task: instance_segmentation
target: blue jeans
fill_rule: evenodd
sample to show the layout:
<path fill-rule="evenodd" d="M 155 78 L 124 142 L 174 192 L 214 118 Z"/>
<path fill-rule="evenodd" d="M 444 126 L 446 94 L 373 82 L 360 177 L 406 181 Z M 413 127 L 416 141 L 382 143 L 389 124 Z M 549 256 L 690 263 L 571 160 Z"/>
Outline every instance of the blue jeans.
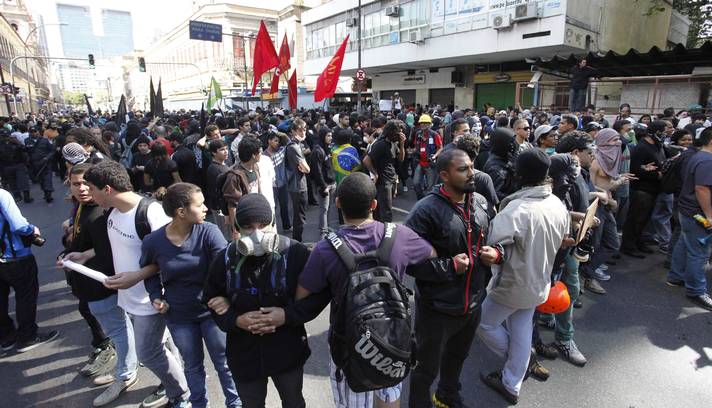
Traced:
<path fill-rule="evenodd" d="M 712 241 L 704 245 L 697 240 L 707 236 L 711 233 L 701 226 L 692 218 L 680 212 L 679 217 L 681 231 L 680 236 L 673 250 L 672 257 L 671 269 L 668 275 L 668 281 L 684 280 L 685 284 L 686 290 L 688 296 L 699 296 L 707 293 L 706 273 L 704 268 L 712 252 Z"/>
<path fill-rule="evenodd" d="M 567 287 L 571 301 L 567 310 L 561 313 L 555 315 L 556 324 L 555 329 L 556 340 L 563 342 L 567 342 L 573 340 L 574 333 L 573 318 L 573 305 L 579 295 L 580 287 L 579 276 L 578 271 L 579 267 L 579 263 L 570 252 L 566 257 L 565 261 L 560 279 Z"/>
<path fill-rule="evenodd" d="M 616 220 L 612 212 L 605 210 L 604 206 L 599 206 L 596 213 L 596 217 L 602 222 L 598 227 L 594 229 L 593 236 L 593 241 L 595 250 L 588 263 L 583 264 L 581 271 L 585 278 L 593 278 L 593 272 L 602 264 L 618 251 L 620 246 L 617 230 L 617 225 Z"/>
<path fill-rule="evenodd" d="M 128 316 L 124 310 L 117 305 L 117 295 L 115 294 L 99 301 L 88 302 L 90 311 L 99 322 L 105 333 L 112 341 L 115 347 L 117 355 L 117 362 L 115 374 L 116 378 L 122 380 L 127 380 L 135 376 L 137 368 L 137 359 L 133 326 Z"/>
<path fill-rule="evenodd" d="M 569 98 L 569 111 L 572 113 L 577 112 L 581 112 L 583 111 L 586 99 L 587 89 L 575 89 L 571 88 Z"/>
<path fill-rule="evenodd" d="M 291 222 L 289 214 L 289 194 L 286 184 L 281 187 L 273 187 L 273 194 L 278 204 L 280 212 L 280 216 L 282 221 L 282 227 L 286 230 L 291 228 Z"/>
<path fill-rule="evenodd" d="M 327 234 L 329 230 L 328 214 L 334 200 L 336 189 L 335 183 L 328 186 L 327 191 L 328 191 L 326 196 L 322 196 L 321 192 L 317 192 L 317 201 L 319 205 L 319 231 L 322 236 Z"/>
<path fill-rule="evenodd" d="M 206 374 L 203 362 L 204 361 L 203 342 L 204 342 L 216 371 L 226 399 L 225 403 L 226 407 L 237 407 L 240 402 L 234 381 L 227 365 L 225 350 L 226 346 L 226 333 L 220 330 L 212 317 L 199 322 L 181 323 L 168 323 L 168 328 L 175 344 L 184 360 L 184 370 L 190 394 L 190 401 L 194 408 L 203 408 L 207 406 Z"/>
<path fill-rule="evenodd" d="M 418 164 L 415 170 L 413 177 L 413 186 L 416 192 L 418 200 L 428 194 L 437 181 L 437 175 L 435 170 L 432 166 L 424 167 Z"/>
<path fill-rule="evenodd" d="M 666 245 L 670 244 L 672 236 L 672 230 L 671 219 L 673 215 L 673 204 L 674 198 L 673 194 L 660 193 L 657 197 L 654 209 L 651 217 L 643 233 L 643 239 L 651 239 L 656 241 L 662 245 Z"/>

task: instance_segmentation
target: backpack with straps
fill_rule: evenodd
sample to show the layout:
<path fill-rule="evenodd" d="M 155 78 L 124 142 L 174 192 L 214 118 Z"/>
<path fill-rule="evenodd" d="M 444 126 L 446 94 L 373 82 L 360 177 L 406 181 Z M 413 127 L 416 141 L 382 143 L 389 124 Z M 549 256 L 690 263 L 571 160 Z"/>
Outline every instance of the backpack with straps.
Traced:
<path fill-rule="evenodd" d="M 683 171 L 684 165 L 688 158 L 697 153 L 697 151 L 693 149 L 689 149 L 682 152 L 677 156 L 669 159 L 664 162 L 662 166 L 662 171 L 663 175 L 660 183 L 663 193 L 679 195 L 683 184 Z"/>
<path fill-rule="evenodd" d="M 355 255 L 340 237 L 332 232 L 326 237 L 350 273 L 334 299 L 332 328 L 329 334 L 329 345 L 332 358 L 337 368 L 336 379 L 340 382 L 344 376 L 350 389 L 355 392 L 365 392 L 394 386 L 402 382 L 415 362 L 415 344 L 411 323 L 411 312 L 408 298 L 411 292 L 405 287 L 388 263 L 396 235 L 396 225 L 388 222 L 384 227 L 384 236 L 377 250 Z"/>
<path fill-rule="evenodd" d="M 151 233 L 152 231 L 150 223 L 148 219 L 148 209 L 152 203 L 156 202 L 158 201 L 151 197 L 142 197 L 137 207 L 135 218 L 135 226 L 138 238 L 141 240 L 147 235 Z M 109 213 L 114 209 L 109 209 L 108 212 Z"/>

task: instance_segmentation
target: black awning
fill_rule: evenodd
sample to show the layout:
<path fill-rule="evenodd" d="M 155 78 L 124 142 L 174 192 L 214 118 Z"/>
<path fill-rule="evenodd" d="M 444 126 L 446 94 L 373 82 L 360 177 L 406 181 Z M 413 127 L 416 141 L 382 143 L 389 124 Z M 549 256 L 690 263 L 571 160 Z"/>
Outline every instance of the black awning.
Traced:
<path fill-rule="evenodd" d="M 566 75 L 575 64 L 585 58 L 589 66 L 596 69 L 601 77 L 663 76 L 668 75 L 680 75 L 691 74 L 695 67 L 707 66 L 712 67 L 712 41 L 707 41 L 698 48 L 686 48 L 683 44 L 678 44 L 672 49 L 663 51 L 657 47 L 652 48 L 647 52 L 643 53 L 631 48 L 626 54 L 620 54 L 610 51 L 605 54 L 595 54 L 591 52 L 585 55 L 554 56 L 553 58 L 537 58 L 532 64 L 546 72 L 559 73 Z"/>

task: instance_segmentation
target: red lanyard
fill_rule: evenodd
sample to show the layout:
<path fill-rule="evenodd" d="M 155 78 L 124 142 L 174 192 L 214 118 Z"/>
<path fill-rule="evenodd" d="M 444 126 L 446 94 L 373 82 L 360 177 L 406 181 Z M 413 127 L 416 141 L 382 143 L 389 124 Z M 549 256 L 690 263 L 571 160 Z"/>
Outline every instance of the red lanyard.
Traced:
<path fill-rule="evenodd" d="M 464 307 L 463 314 L 466 314 L 469 306 L 469 293 L 472 275 L 475 261 L 472 249 L 472 228 L 470 220 L 471 218 L 471 207 L 470 205 L 471 195 L 466 195 L 464 210 L 455 202 L 445 190 L 444 187 L 440 187 L 440 191 L 452 204 L 458 211 L 466 225 L 467 231 L 467 244 L 469 264 L 469 269 L 467 274 L 465 291 L 464 294 Z M 476 247 L 474 253 L 479 254 L 482 236 L 482 232 L 480 229 L 478 236 Z"/>

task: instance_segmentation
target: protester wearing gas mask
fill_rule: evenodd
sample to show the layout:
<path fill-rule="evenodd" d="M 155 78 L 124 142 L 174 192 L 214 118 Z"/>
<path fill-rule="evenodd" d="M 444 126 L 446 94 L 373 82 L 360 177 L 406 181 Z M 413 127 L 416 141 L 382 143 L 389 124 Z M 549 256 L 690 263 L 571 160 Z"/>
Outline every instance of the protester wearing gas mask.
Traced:
<path fill-rule="evenodd" d="M 306 263 L 309 254 L 307 248 L 299 242 L 277 234 L 272 210 L 267 200 L 260 194 L 251 193 L 243 196 L 237 205 L 236 225 L 240 233 L 240 239 L 229 244 L 227 248 L 218 253 L 210 268 L 203 295 L 218 326 L 227 333 L 227 360 L 244 408 L 264 407 L 268 377 L 272 379 L 284 407 L 305 407 L 305 402 L 302 394 L 303 366 L 310 354 L 304 325 L 281 326 L 266 334 L 258 334 L 262 325 L 259 317 L 276 307 L 283 308 L 293 302 L 298 278 Z"/>
<path fill-rule="evenodd" d="M 631 181 L 630 186 L 630 206 L 629 213 L 623 228 L 621 251 L 633 257 L 643 257 L 642 253 L 649 254 L 655 252 L 644 244 L 641 237 L 642 232 L 652 215 L 656 200 L 661 191 L 661 185 L 660 180 L 662 176 L 661 167 L 666 158 L 663 140 L 665 136 L 666 121 L 655 120 L 647 127 L 647 131 L 642 139 L 632 151 L 631 156 L 631 172 L 638 178 Z"/>

